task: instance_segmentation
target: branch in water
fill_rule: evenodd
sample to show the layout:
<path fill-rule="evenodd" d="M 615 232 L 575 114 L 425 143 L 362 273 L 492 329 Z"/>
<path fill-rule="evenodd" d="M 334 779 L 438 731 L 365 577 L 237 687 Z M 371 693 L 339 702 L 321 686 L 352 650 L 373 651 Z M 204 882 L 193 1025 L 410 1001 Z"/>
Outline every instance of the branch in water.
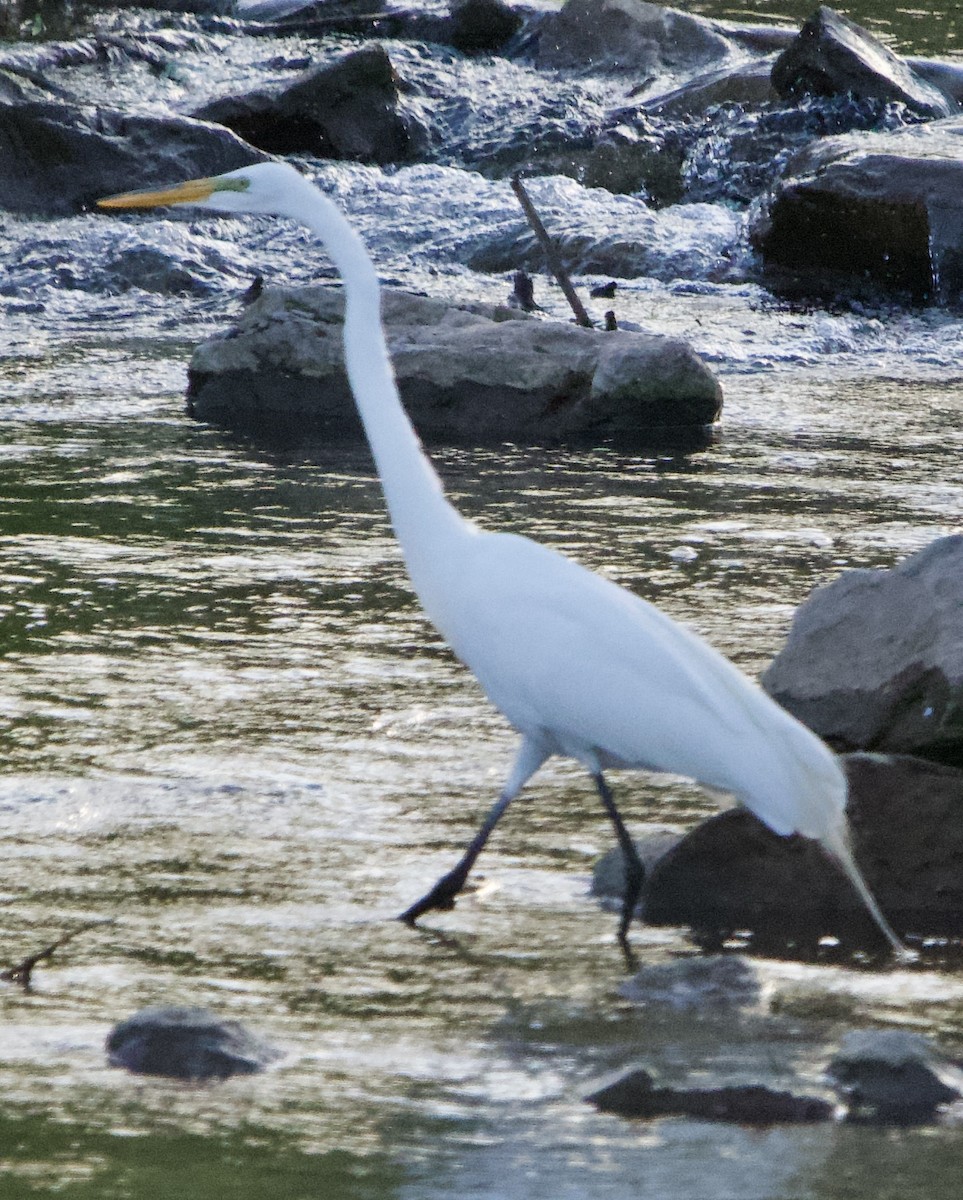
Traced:
<path fill-rule="evenodd" d="M 549 266 L 573 310 L 577 324 L 587 328 L 593 328 L 593 323 L 576 293 L 570 277 L 558 253 L 556 246 L 548 234 L 518 174 L 511 178 L 511 185 L 534 232 L 543 249 Z"/>

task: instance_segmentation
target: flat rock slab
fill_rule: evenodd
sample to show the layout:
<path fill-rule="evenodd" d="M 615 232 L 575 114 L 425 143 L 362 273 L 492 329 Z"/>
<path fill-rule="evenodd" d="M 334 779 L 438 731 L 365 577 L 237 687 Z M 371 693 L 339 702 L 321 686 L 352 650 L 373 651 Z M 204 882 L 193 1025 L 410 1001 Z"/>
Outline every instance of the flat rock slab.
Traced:
<path fill-rule="evenodd" d="M 713 1087 L 658 1087 L 651 1075 L 643 1069 L 635 1069 L 585 1098 L 602 1111 L 627 1117 L 649 1119 L 671 1116 L 762 1126 L 792 1123 L 813 1123 L 831 1120 L 835 1113 L 835 1104 L 823 1098 L 773 1089 L 763 1084 L 742 1084 Z"/>
<path fill-rule="evenodd" d="M 762 685 L 781 705 L 836 747 L 916 754 L 963 766 L 963 534 L 938 539 L 889 570 L 847 570 L 830 584 L 815 590 L 797 610 L 785 646 L 763 674 Z"/>
<path fill-rule="evenodd" d="M 963 290 L 963 118 L 953 117 L 892 132 L 847 134 L 821 139 L 790 160 L 782 182 L 773 190 L 764 215 L 752 231 L 752 239 L 763 258 L 774 285 L 793 292 L 833 296 L 866 289 L 908 297 L 916 301 L 957 301 Z"/>
<path fill-rule="evenodd" d="M 110 1064 L 137 1073 L 189 1080 L 224 1079 L 237 1074 L 247 1075 L 259 1072 L 280 1056 L 279 1052 L 252 1034 L 239 1022 L 223 1019 L 202 1007 L 152 1006 L 139 1011 L 113 1028 L 107 1038 L 106 1048 Z"/>
<path fill-rule="evenodd" d="M 798 836 L 784 838 L 774 834 L 746 809 L 735 808 L 703 821 L 653 866 L 643 894 L 644 919 L 649 924 L 688 925 L 700 932 L 722 936 L 738 930 L 754 934 L 754 947 L 780 949 L 795 945 L 809 952 L 823 935 L 837 936 L 846 947 L 883 948 L 882 939 L 852 887 L 815 842 Z M 853 835 L 854 855 L 886 916 L 900 935 L 960 938 L 963 921 L 963 771 L 904 756 L 853 754 L 843 758 L 849 785 L 848 813 Z"/>
<path fill-rule="evenodd" d="M 687 344 L 676 339 L 623 331 L 609 333 L 528 317 L 511 308 L 494 306 L 460 307 L 395 290 L 383 294 L 383 319 L 402 399 L 423 441 L 433 444 L 491 444 L 510 440 L 530 444 L 613 444 L 625 447 L 699 444 L 721 411 L 721 387 L 707 366 Z M 359 440 L 363 435 L 342 362 L 343 299 L 340 287 L 303 289 L 271 288 L 245 310 L 236 327 L 201 344 L 194 353 L 189 372 L 189 406 L 196 419 L 283 439 L 306 437 Z"/>

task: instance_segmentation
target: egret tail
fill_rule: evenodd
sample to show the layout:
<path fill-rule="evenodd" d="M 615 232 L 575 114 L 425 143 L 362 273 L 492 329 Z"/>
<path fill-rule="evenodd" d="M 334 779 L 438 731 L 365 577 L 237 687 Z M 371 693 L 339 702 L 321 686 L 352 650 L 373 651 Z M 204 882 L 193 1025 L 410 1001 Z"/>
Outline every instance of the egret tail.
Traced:
<path fill-rule="evenodd" d="M 854 859 L 845 828 L 837 829 L 820 840 L 832 860 L 837 864 L 847 877 L 860 897 L 878 927 L 890 944 L 898 958 L 904 963 L 914 961 L 917 956 L 904 945 L 883 914 Z"/>

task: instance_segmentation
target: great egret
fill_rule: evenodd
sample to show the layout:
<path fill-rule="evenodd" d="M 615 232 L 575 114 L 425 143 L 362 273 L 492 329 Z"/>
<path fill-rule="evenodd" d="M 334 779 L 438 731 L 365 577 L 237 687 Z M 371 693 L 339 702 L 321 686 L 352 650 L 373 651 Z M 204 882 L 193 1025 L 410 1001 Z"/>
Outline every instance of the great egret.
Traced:
<path fill-rule="evenodd" d="M 819 841 L 845 873 L 896 952 L 906 952 L 880 911 L 851 855 L 845 807 L 848 784 L 835 756 L 813 733 L 789 715 L 705 642 L 638 597 L 546 547 L 521 536 L 483 531 L 461 517 L 450 503 L 401 405 L 382 329 L 378 278 L 366 247 L 335 205 L 289 164 L 265 163 L 159 190 L 128 193 L 98 201 L 102 208 L 140 208 L 186 204 L 223 213 L 271 214 L 301 222 L 323 242 L 341 275 L 346 295 L 344 346 L 347 372 L 412 584 L 428 616 L 522 738 L 516 759 L 503 790 L 459 862 L 400 917 L 411 925 L 428 910 L 451 908 L 487 838 L 523 786 L 552 754 L 573 757 L 590 772 L 626 858 L 627 883 L 618 935 L 624 941 L 644 881 L 644 870 L 604 777 L 605 768 L 634 768 L 680 774 L 732 794 L 781 836 L 796 832 Z"/>

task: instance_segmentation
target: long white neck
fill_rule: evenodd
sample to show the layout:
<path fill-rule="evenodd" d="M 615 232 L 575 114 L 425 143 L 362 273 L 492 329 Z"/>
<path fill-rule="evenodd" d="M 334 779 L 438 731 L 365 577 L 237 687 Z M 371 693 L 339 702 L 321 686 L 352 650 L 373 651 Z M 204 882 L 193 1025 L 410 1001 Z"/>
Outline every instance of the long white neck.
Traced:
<path fill-rule="evenodd" d="M 425 455 L 415 431 L 402 407 L 383 332 L 380 309 L 380 289 L 375 269 L 364 244 L 334 204 L 305 181 L 305 191 L 288 213 L 320 237 L 342 278 L 345 294 L 344 342 L 346 371 L 381 481 L 394 531 L 402 548 L 414 586 L 431 613 L 425 592 L 433 575 L 430 564 L 443 562 L 453 540 L 467 536 L 470 528 L 445 497 L 440 479 Z"/>

